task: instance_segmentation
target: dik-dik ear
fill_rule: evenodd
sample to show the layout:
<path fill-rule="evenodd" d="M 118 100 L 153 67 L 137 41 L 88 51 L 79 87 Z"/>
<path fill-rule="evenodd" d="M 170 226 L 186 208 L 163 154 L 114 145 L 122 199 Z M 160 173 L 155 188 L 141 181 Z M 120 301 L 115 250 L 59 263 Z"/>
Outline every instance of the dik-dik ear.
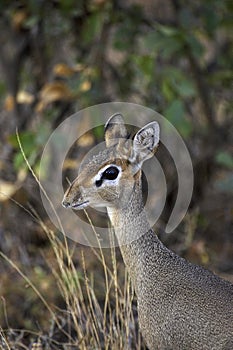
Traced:
<path fill-rule="evenodd" d="M 131 158 L 131 162 L 135 165 L 137 169 L 139 169 L 144 161 L 152 157 L 156 151 L 157 148 L 159 143 L 159 137 L 160 131 L 159 124 L 155 121 L 148 124 L 138 131 L 134 137 L 133 142 L 133 146 Z"/>
<path fill-rule="evenodd" d="M 106 124 L 105 125 L 105 140 L 107 148 L 112 146 L 118 143 L 118 139 L 126 138 L 127 136 L 127 132 L 122 115 L 118 113 L 110 117 Z"/>

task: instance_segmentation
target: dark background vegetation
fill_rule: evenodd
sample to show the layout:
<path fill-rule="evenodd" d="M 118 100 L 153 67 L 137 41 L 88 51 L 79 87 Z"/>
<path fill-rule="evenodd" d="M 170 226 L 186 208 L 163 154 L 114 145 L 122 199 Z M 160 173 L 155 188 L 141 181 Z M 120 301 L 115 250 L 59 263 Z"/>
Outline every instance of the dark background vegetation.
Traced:
<path fill-rule="evenodd" d="M 137 103 L 156 110 L 173 123 L 183 137 L 192 157 L 195 179 L 194 192 L 189 212 L 180 227 L 167 237 L 161 231 L 174 203 L 177 185 L 165 159 L 161 160 L 164 165 L 168 186 L 167 205 L 158 226 L 158 231 L 163 241 L 188 259 L 211 268 L 231 280 L 233 269 L 233 218 L 232 199 L 233 190 L 232 123 L 232 32 L 233 1 L 201 0 L 193 1 L 171 0 L 132 0 L 128 1 L 106 0 L 58 0 L 48 1 L 42 0 L 16 1 L 0 2 L 0 214 L 0 250 L 32 280 L 51 305 L 61 309 L 66 308 L 47 263 L 52 257 L 49 240 L 30 212 L 37 212 L 47 226 L 51 225 L 43 210 L 38 187 L 27 167 L 20 151 L 15 134 L 17 128 L 26 156 L 37 175 L 41 152 L 51 132 L 66 118 L 76 111 L 98 103 L 120 101 Z M 4 330 L 14 328 L 42 332 L 49 329 L 50 321 L 37 296 L 6 259 L 0 258 L 0 324 Z M 95 276 L 98 270 L 95 258 L 88 252 L 88 263 Z M 97 293 L 101 299 L 101 279 L 98 274 Z M 89 146 L 94 145 L 95 135 L 86 139 Z M 67 169 L 75 167 L 71 158 L 67 163 Z M 79 256 L 76 252 L 74 258 L 79 266 Z"/>

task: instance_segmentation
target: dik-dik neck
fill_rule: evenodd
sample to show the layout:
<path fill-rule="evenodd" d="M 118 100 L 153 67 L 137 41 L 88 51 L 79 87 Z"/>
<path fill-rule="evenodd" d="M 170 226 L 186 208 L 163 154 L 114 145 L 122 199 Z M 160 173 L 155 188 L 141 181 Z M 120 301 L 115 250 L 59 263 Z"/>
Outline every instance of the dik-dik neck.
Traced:
<path fill-rule="evenodd" d="M 123 258 L 137 289 L 137 284 L 136 280 L 138 275 L 139 270 L 144 270 L 147 265 L 146 260 L 148 259 L 148 255 L 154 255 L 151 250 L 160 248 L 161 243 L 155 234 L 151 229 L 145 212 L 143 208 L 144 207 L 143 203 L 141 183 L 141 178 L 139 177 L 135 183 L 134 189 L 128 203 L 120 208 L 108 210 L 109 215 L 116 234 Z"/>
<path fill-rule="evenodd" d="M 108 209 L 108 213 L 113 226 L 120 246 L 127 245 L 133 241 L 136 240 L 148 231 L 150 228 L 144 208 L 142 194 L 142 190 L 141 177 L 138 175 L 136 175 L 135 183 L 131 195 L 129 199 L 126 203 L 122 203 L 116 208 Z"/>

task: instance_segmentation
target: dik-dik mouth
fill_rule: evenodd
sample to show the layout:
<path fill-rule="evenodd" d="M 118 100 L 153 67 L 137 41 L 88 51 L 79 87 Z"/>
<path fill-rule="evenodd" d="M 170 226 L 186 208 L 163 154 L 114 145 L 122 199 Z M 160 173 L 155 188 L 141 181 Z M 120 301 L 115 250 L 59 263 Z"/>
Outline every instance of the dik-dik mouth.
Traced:
<path fill-rule="evenodd" d="M 84 208 L 88 206 L 89 205 L 89 201 L 85 201 L 80 203 L 71 203 L 65 200 L 62 203 L 63 207 L 67 208 L 76 209 L 74 210 L 79 210 Z"/>
<path fill-rule="evenodd" d="M 85 201 L 81 203 L 71 204 L 70 208 L 71 207 L 73 209 L 80 210 L 78 209 L 82 209 L 88 206 L 89 205 L 89 201 Z"/>

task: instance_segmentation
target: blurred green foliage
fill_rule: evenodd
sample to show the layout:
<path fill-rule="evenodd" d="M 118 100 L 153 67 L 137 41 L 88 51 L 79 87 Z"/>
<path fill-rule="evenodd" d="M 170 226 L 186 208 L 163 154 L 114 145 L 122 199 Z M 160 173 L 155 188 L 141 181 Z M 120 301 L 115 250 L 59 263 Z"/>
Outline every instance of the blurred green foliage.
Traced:
<path fill-rule="evenodd" d="M 216 156 L 216 161 L 220 164 L 229 168 L 229 169 L 233 169 L 233 156 L 228 152 L 221 151 L 223 152 L 218 152 Z"/>
<path fill-rule="evenodd" d="M 192 2 L 170 0 L 164 4 L 151 1 L 147 7 L 142 1 L 133 1 L 127 4 L 122 1 L 94 0 L 83 1 L 65 0 L 56 1 L 21 1 L 1 2 L 1 21 L 3 52 L 1 63 L 5 74 L 5 79 L 0 81 L 0 98 L 6 109 L 15 112 L 17 124 L 26 155 L 34 165 L 45 139 L 56 125 L 75 111 L 97 103 L 120 100 L 142 104 L 152 108 L 163 114 L 178 130 L 190 145 L 194 145 L 197 134 L 204 143 L 208 133 L 214 134 L 219 127 L 224 139 L 227 132 L 232 110 L 230 87 L 232 80 L 232 18 L 233 6 L 231 1 L 203 0 Z M 8 139 L 15 150 L 14 163 L 16 172 L 22 166 L 23 161 L 12 134 Z M 22 90 L 30 93 L 33 101 L 17 101 L 17 94 Z M 214 155 L 213 159 L 218 165 L 223 164 L 223 158 Z M 13 104 L 5 101 L 7 94 L 13 96 Z M 45 122 L 50 122 L 50 130 L 43 128 Z M 16 70 L 15 75 L 11 72 L 13 65 Z M 15 52 L 14 59 L 8 52 Z M 25 45 L 25 49 L 19 49 L 19 45 Z"/>
<path fill-rule="evenodd" d="M 44 125 L 40 125 L 36 131 L 24 131 L 20 133 L 20 142 L 24 153 L 30 165 L 36 169 L 37 175 L 39 172 L 40 164 L 40 160 L 39 156 L 43 150 L 46 141 L 49 135 L 48 130 Z M 19 145 L 18 140 L 16 134 L 13 134 L 8 137 L 9 142 L 16 151 L 13 157 L 13 163 L 16 171 L 23 169 L 28 170 L 24 157 L 22 153 L 19 149 Z"/>

